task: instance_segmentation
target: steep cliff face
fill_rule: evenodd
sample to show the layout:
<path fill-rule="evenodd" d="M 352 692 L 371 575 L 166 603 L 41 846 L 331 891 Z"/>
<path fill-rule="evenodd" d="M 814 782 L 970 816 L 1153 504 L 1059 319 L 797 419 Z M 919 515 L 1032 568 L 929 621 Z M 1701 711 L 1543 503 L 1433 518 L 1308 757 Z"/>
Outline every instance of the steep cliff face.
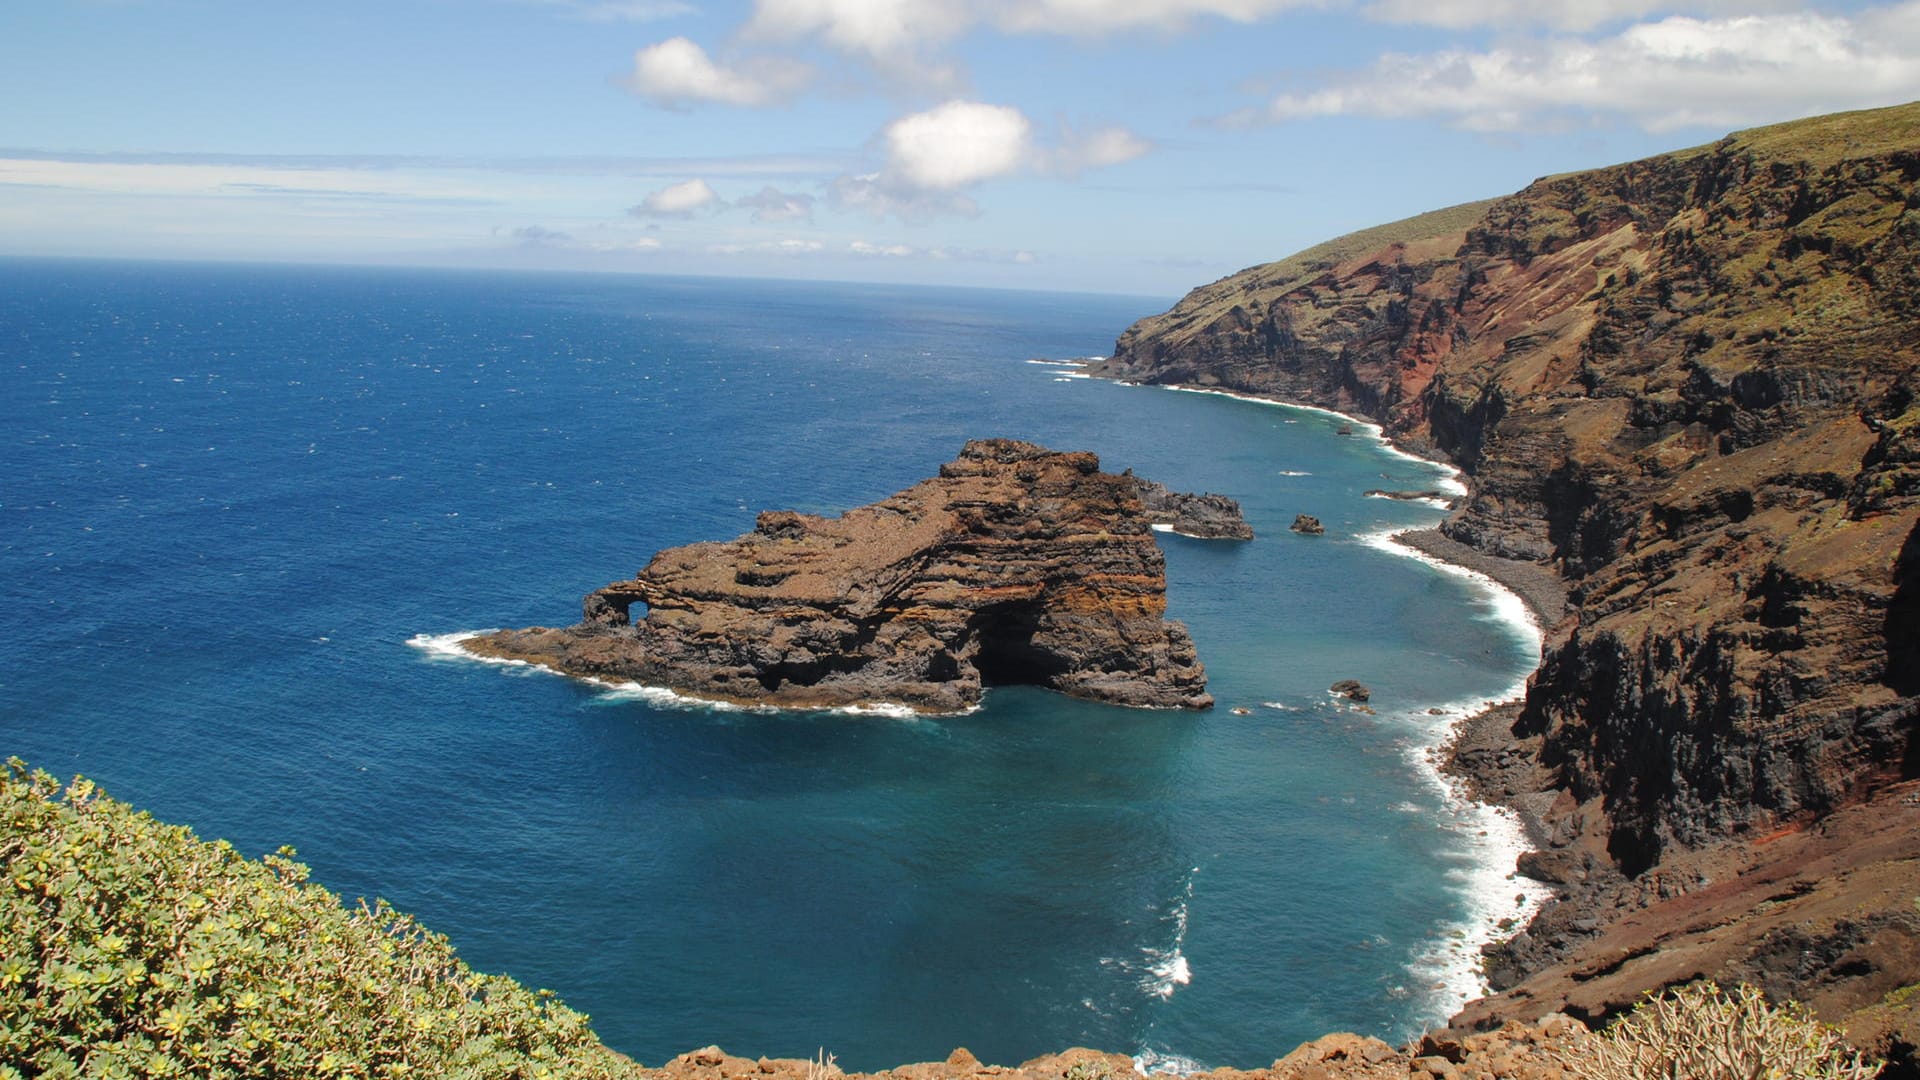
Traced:
<path fill-rule="evenodd" d="M 1128 329 L 1098 374 L 1141 382 L 1206 384 L 1365 413 L 1405 443 L 1448 455 L 1469 473 L 1471 495 L 1444 531 L 1484 551 L 1554 565 L 1571 585 L 1573 614 L 1553 631 L 1514 734 L 1535 747 L 1559 791 L 1561 841 L 1601 852 L 1625 875 L 1641 875 L 1675 854 L 1826 815 L 1914 773 L 1920 651 L 1920 167 L 1920 104 L 1755 129 L 1691 151 L 1537 182 L 1516 195 L 1375 230 L 1377 245 L 1259 267 L 1196 290 L 1171 311 Z"/>
<path fill-rule="evenodd" d="M 975 705 L 985 684 L 1034 684 L 1088 699 L 1132 706 L 1206 708 L 1205 675 L 1184 626 L 1166 619 L 1164 558 L 1153 540 L 1137 477 L 1103 473 L 1092 453 L 1059 453 L 1011 440 L 977 440 L 930 481 L 833 519 L 778 510 L 760 514 L 754 531 L 730 542 L 696 544 L 659 552 L 636 578 L 597 589 L 585 598 L 582 623 L 573 627 L 499 631 L 463 642 L 475 654 L 536 662 L 570 674 L 665 686 L 720 700 L 794 707 L 830 707 L 891 703 L 941 713 Z"/>

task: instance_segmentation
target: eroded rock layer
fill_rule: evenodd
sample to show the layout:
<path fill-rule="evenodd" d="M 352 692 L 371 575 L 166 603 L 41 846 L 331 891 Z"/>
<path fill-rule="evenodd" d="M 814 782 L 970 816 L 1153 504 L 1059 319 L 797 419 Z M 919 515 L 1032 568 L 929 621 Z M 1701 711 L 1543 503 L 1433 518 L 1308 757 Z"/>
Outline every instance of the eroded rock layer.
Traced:
<path fill-rule="evenodd" d="M 464 642 L 475 654 L 532 661 L 569 674 L 663 686 L 718 700 L 792 707 L 833 707 L 890 703 L 938 713 L 963 710 L 978 702 L 985 684 L 1033 684 L 1085 699 L 1130 706 L 1206 708 L 1205 675 L 1184 625 L 1165 619 L 1167 578 L 1134 477 L 1102 473 L 1093 453 L 1059 453 L 1016 440 L 975 440 L 934 479 L 834 519 L 779 510 L 760 513 L 755 530 L 734 540 L 662 550 L 636 577 L 589 593 L 579 626 L 500 631 Z"/>
<path fill-rule="evenodd" d="M 1402 443 L 1448 456 L 1467 472 L 1471 493 L 1444 533 L 1485 552 L 1552 565 L 1571 586 L 1570 615 L 1553 629 L 1512 736 L 1540 768 L 1541 788 L 1560 797 L 1545 821 L 1558 853 L 1548 863 L 1581 868 L 1568 896 L 1605 894 L 1614 912 L 1588 912 L 1552 937 L 1592 933 L 1623 905 L 1657 905 L 1704 884 L 1690 853 L 1772 835 L 1858 804 L 1920 770 L 1914 751 L 1920 688 L 1920 104 L 1759 128 L 1695 150 L 1537 182 L 1514 196 L 1409 220 L 1198 288 L 1170 312 L 1130 327 L 1098 374 L 1135 381 L 1213 386 L 1367 414 Z"/>

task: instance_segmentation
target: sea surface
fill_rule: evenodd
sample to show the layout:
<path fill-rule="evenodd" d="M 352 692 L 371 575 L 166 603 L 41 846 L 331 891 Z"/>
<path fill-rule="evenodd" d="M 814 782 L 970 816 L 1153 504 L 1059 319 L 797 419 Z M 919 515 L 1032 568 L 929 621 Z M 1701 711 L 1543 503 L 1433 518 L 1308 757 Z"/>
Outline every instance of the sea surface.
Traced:
<path fill-rule="evenodd" d="M 292 843 L 319 881 L 347 897 L 381 895 L 449 937 L 471 965 L 557 991 L 612 1045 L 650 1064 L 712 1042 L 744 1055 L 809 1056 L 822 1047 L 854 1070 L 943 1057 L 957 1045 L 1002 1064 L 1080 1044 L 1133 1053 L 1148 1067 L 1257 1066 L 1330 1029 L 1401 1038 L 1445 1016 L 1478 986 L 1474 948 L 1525 892 L 1510 876 L 1513 823 L 1455 800 L 1425 755 L 1467 707 L 1512 692 L 1538 647 L 1507 596 L 1388 548 L 1384 532 L 1438 522 L 1439 508 L 1362 496 L 1367 488 L 1430 488 L 1450 477 L 1326 413 L 1086 379 L 1069 360 L 1105 354 L 1117 333 L 1166 299 L 657 277 L 0 260 L 0 753 L 98 780 L 111 794 L 256 855 Z M 491 627 L 573 622 L 583 593 L 634 572 L 660 547 L 744 533 L 764 507 L 835 513 L 911 485 L 984 435 L 1097 451 L 1105 467 L 1238 498 L 1260 537 L 1244 544 L 1165 535 L 1171 614 L 1190 626 L 1220 706 L 1208 713 L 1125 711 L 1022 688 L 997 689 L 969 716 L 926 718 L 723 710 L 448 657 L 444 636 Z M 1327 695 L 1342 677 L 1373 688 L 1371 716 Z M 1324 538 L 1287 531 L 1298 512 L 1322 519 Z"/>

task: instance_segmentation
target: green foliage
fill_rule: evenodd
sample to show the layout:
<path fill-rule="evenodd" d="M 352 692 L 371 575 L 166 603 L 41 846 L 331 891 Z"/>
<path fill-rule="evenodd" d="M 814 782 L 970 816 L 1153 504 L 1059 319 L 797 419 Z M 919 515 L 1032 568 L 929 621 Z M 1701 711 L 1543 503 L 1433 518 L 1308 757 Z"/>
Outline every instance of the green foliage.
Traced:
<path fill-rule="evenodd" d="M 289 848 L 256 862 L 242 857 L 226 841 L 206 842 L 105 796 L 83 778 L 66 787 L 15 758 L 0 781 L 0 1077 L 238 1077 L 390 1080 L 431 1077 L 603 1080 L 641 1076 L 640 1067 L 599 1043 L 585 1016 L 508 978 L 474 973 L 446 942 L 382 902 L 345 909 L 335 895 L 311 883 Z"/>
<path fill-rule="evenodd" d="M 1858 1052 L 1847 1049 L 1834 1030 L 1818 1022 L 1798 1002 L 1778 1007 L 1769 1004 L 1759 990 L 1744 985 L 1728 993 L 1707 980 L 1642 1003 L 1601 1035 L 1562 1057 L 1562 1065 L 1578 1080 L 1868 1080 L 1879 1075 L 1882 1065 L 1866 1063 Z"/>

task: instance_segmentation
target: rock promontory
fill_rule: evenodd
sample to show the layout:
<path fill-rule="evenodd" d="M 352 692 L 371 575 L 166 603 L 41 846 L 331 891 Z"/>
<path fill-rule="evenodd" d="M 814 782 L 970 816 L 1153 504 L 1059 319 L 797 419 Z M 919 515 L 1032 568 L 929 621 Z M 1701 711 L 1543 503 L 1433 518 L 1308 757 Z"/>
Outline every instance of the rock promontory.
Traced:
<path fill-rule="evenodd" d="M 1166 619 L 1166 571 L 1135 476 L 1104 473 L 1092 452 L 1055 452 L 1029 442 L 974 440 L 938 476 L 890 497 L 832 518 L 787 511 L 762 512 L 753 531 L 731 541 L 698 543 L 659 552 L 636 577 L 588 593 L 578 626 L 496 631 L 462 642 L 475 655 L 529 661 L 572 675 L 662 686 L 703 698 L 755 705 L 820 708 L 892 704 L 929 712 L 957 712 L 975 705 L 988 685 L 1031 684 L 1092 701 L 1139 707 L 1207 709 L 1204 671 L 1184 625 Z"/>

